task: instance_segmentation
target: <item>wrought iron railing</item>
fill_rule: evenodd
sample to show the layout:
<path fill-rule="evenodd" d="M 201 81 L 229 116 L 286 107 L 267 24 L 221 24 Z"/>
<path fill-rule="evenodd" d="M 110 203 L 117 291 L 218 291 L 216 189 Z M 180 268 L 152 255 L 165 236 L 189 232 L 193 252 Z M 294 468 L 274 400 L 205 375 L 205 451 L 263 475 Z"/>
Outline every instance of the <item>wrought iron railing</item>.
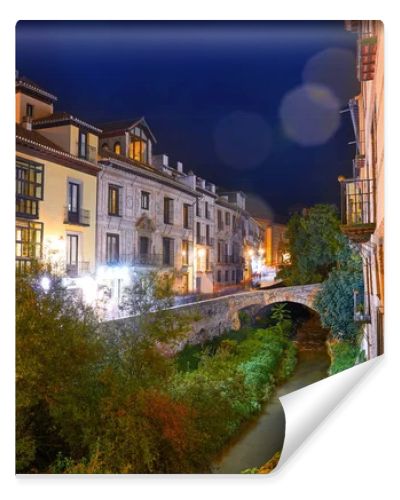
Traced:
<path fill-rule="evenodd" d="M 81 261 L 83 262 L 79 262 L 72 264 L 67 264 L 66 267 L 66 275 L 72 278 L 77 277 L 84 273 L 88 273 L 89 271 L 90 264 L 86 261 Z"/>
<path fill-rule="evenodd" d="M 206 240 L 205 236 L 196 234 L 196 244 L 205 245 L 206 241 Z"/>
<path fill-rule="evenodd" d="M 64 209 L 64 224 L 72 224 L 86 226 L 90 225 L 90 210 L 80 209 L 75 211 L 71 210 L 67 205 Z"/>
<path fill-rule="evenodd" d="M 78 142 L 76 143 L 77 155 L 78 157 L 87 160 L 91 162 L 96 162 L 97 158 L 97 148 L 88 144 L 82 144 Z"/>
<path fill-rule="evenodd" d="M 352 226 L 357 225 L 374 224 L 375 222 L 374 203 L 374 191 L 375 187 L 373 179 L 362 179 L 357 178 L 353 179 L 341 179 L 341 218 L 342 224 Z"/>

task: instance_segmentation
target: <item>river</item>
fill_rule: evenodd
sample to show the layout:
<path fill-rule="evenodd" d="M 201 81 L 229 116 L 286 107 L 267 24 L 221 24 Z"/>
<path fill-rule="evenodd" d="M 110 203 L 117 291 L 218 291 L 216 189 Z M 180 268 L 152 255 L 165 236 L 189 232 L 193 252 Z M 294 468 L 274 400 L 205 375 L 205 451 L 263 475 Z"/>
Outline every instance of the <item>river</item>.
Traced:
<path fill-rule="evenodd" d="M 285 432 L 285 421 L 283 409 L 279 401 L 279 397 L 318 381 L 326 377 L 330 362 L 325 346 L 326 333 L 321 328 L 314 319 L 302 325 L 297 333 L 298 355 L 298 362 L 293 375 L 284 383 L 278 387 L 275 394 L 268 403 L 265 403 L 260 414 L 250 421 L 245 423 L 237 436 L 231 440 L 214 462 L 212 468 L 212 472 L 218 474 L 238 473 L 247 468 L 259 467 L 271 459 L 276 452 L 282 450 Z"/>

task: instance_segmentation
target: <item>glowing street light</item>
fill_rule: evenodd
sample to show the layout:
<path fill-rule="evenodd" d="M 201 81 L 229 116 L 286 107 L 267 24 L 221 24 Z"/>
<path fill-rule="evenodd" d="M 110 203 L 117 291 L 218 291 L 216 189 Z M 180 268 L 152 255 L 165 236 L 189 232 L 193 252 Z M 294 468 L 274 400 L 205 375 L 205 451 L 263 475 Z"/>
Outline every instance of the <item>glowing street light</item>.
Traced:
<path fill-rule="evenodd" d="M 47 293 L 49 290 L 51 285 L 51 281 L 49 277 L 47 276 L 43 276 L 40 281 L 40 284 L 45 293 Z"/>

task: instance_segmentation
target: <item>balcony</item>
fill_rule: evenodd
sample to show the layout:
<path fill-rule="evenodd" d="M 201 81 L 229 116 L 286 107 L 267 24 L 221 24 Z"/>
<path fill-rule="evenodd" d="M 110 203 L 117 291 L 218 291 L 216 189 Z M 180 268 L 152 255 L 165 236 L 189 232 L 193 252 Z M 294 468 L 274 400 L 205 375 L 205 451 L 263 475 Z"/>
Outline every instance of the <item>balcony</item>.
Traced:
<path fill-rule="evenodd" d="M 150 253 L 146 254 L 135 254 L 132 259 L 132 264 L 138 266 L 161 267 L 163 264 L 163 255 L 161 254 L 153 254 Z"/>
<path fill-rule="evenodd" d="M 95 147 L 87 144 L 82 144 L 78 142 L 76 142 L 76 151 L 78 152 L 77 156 L 82 159 L 95 163 L 97 160 L 97 151 Z"/>
<path fill-rule="evenodd" d="M 357 75 L 360 82 L 373 80 L 375 73 L 376 60 L 377 48 L 377 37 L 372 33 L 365 33 L 361 34 L 358 40 L 357 63 Z"/>
<path fill-rule="evenodd" d="M 341 186 L 341 230 L 348 238 L 356 243 L 363 243 L 367 242 L 374 231 L 376 226 L 374 208 L 374 191 L 375 187 L 373 179 L 345 179 L 340 177 L 339 179 Z"/>
<path fill-rule="evenodd" d="M 206 244 L 206 240 L 205 236 L 200 235 L 196 234 L 196 244 L 200 245 L 204 245 Z"/>
<path fill-rule="evenodd" d="M 209 237 L 207 238 L 206 239 L 206 245 L 212 247 L 214 246 L 214 239 L 213 237 Z"/>
<path fill-rule="evenodd" d="M 76 278 L 85 273 L 89 273 L 89 262 L 84 261 L 86 262 L 78 262 L 74 264 L 67 264 L 66 267 L 66 275 L 71 278 Z"/>
<path fill-rule="evenodd" d="M 90 211 L 88 210 L 80 209 L 76 211 L 71 211 L 68 207 L 64 207 L 64 224 L 68 224 L 84 226 L 90 226 Z"/>

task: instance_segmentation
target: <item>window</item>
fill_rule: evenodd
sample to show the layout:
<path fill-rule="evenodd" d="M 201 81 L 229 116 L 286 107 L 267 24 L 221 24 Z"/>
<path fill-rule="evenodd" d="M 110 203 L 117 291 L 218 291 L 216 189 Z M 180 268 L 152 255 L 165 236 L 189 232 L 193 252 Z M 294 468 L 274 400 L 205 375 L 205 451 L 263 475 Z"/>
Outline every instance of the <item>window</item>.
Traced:
<path fill-rule="evenodd" d="M 79 219 L 80 197 L 80 184 L 70 181 L 68 184 L 68 221 L 71 222 L 79 223 Z"/>
<path fill-rule="evenodd" d="M 80 131 L 79 132 L 78 152 L 78 156 L 81 158 L 87 158 L 87 136 L 86 132 Z"/>
<path fill-rule="evenodd" d="M 39 205 L 38 201 L 43 199 L 43 179 L 44 169 L 43 165 L 17 158 L 16 165 L 16 215 L 31 218 L 39 218 Z"/>
<path fill-rule="evenodd" d="M 141 209 L 149 210 L 150 194 L 150 193 L 143 191 L 141 191 Z"/>
<path fill-rule="evenodd" d="M 33 113 L 34 107 L 32 104 L 27 103 L 26 106 L 26 116 L 31 118 L 33 117 Z"/>
<path fill-rule="evenodd" d="M 150 252 L 150 241 L 148 237 L 144 236 L 140 236 L 139 241 L 139 250 L 140 262 L 144 264 L 148 263 L 148 259 Z"/>
<path fill-rule="evenodd" d="M 206 244 L 209 245 L 211 244 L 210 231 L 210 227 L 207 223 L 206 228 Z"/>
<path fill-rule="evenodd" d="M 234 231 L 236 228 L 236 217 L 234 214 L 232 217 L 232 227 Z"/>
<path fill-rule="evenodd" d="M 67 255 L 66 268 L 67 274 L 71 274 L 76 275 L 78 272 L 78 266 L 79 244 L 79 236 L 74 234 L 67 234 Z"/>
<path fill-rule="evenodd" d="M 197 222 L 196 225 L 196 241 L 197 243 L 201 243 L 201 226 L 200 222 Z"/>
<path fill-rule="evenodd" d="M 210 219 L 209 204 L 208 202 L 205 202 L 205 217 L 208 219 Z"/>
<path fill-rule="evenodd" d="M 223 229 L 223 225 L 222 212 L 221 210 L 218 210 L 217 215 L 218 226 L 218 230 L 222 230 Z"/>
<path fill-rule="evenodd" d="M 121 146 L 120 142 L 116 142 L 114 145 L 114 153 L 119 154 L 120 156 L 121 152 Z"/>
<path fill-rule="evenodd" d="M 110 184 L 108 188 L 108 214 L 112 216 L 119 216 L 120 214 L 120 206 L 119 208 L 120 200 L 120 187 L 113 185 Z"/>
<path fill-rule="evenodd" d="M 119 235 L 113 234 L 107 234 L 106 237 L 106 260 L 107 264 L 115 264 L 119 262 Z"/>
<path fill-rule="evenodd" d="M 16 257 L 17 261 L 31 261 L 35 259 L 41 259 L 42 255 L 43 235 L 43 224 L 39 222 L 26 221 L 16 220 Z"/>
<path fill-rule="evenodd" d="M 166 197 L 164 199 L 164 223 L 167 224 L 173 224 L 173 223 L 174 203 L 173 205 L 174 200 L 170 198 Z"/>
<path fill-rule="evenodd" d="M 232 278 L 233 283 L 235 280 L 235 270 L 232 270 L 231 274 Z"/>
<path fill-rule="evenodd" d="M 217 273 L 217 280 L 220 284 L 221 281 L 221 277 L 222 279 L 221 274 L 221 270 L 218 270 Z"/>
<path fill-rule="evenodd" d="M 222 261 L 222 242 L 220 241 L 218 241 L 218 253 L 217 251 L 218 255 L 217 257 L 218 259 L 218 263 L 221 263 Z"/>
<path fill-rule="evenodd" d="M 163 263 L 164 265 L 173 266 L 174 264 L 174 240 L 170 238 L 164 237 L 163 240 Z"/>
<path fill-rule="evenodd" d="M 225 272 L 225 282 L 228 282 L 229 280 L 229 272 L 227 269 Z"/>
<path fill-rule="evenodd" d="M 197 200 L 196 203 L 196 215 L 197 217 L 201 217 L 201 211 L 200 200 Z"/>
<path fill-rule="evenodd" d="M 182 240 L 182 266 L 188 266 L 189 264 L 189 241 L 187 240 Z"/>
<path fill-rule="evenodd" d="M 191 227 L 190 212 L 190 208 L 191 208 L 189 204 L 183 204 L 183 227 L 186 229 L 190 229 Z"/>
<path fill-rule="evenodd" d="M 225 223 L 228 227 L 230 224 L 230 214 L 231 213 L 227 212 L 225 214 Z"/>
<path fill-rule="evenodd" d="M 135 127 L 133 131 L 131 132 L 133 137 L 132 138 L 129 147 L 129 158 L 133 159 L 142 163 L 150 164 L 150 154 L 149 141 L 147 136 L 143 129 L 139 127 Z"/>

